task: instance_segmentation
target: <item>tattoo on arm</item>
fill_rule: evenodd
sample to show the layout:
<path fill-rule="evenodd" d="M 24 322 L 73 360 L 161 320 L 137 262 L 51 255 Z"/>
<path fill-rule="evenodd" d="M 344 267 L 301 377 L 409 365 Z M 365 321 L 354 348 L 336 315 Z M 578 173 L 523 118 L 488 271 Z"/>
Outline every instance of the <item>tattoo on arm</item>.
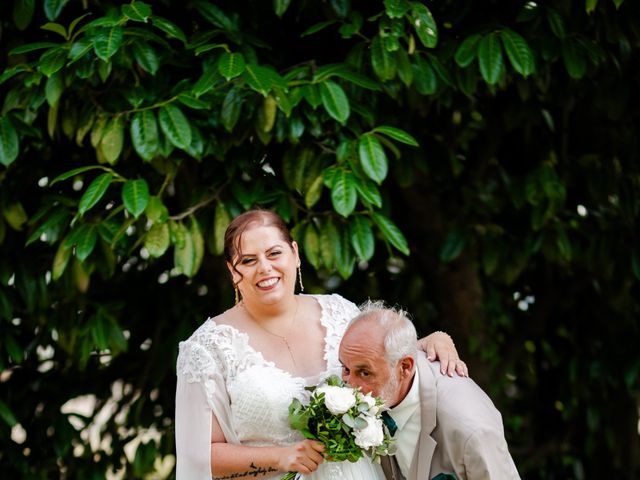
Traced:
<path fill-rule="evenodd" d="M 257 466 L 252 462 L 250 466 L 250 470 L 243 472 L 234 473 L 226 476 L 220 477 L 214 477 L 213 480 L 224 480 L 240 478 L 249 477 L 258 478 L 256 477 L 260 476 L 264 477 L 267 473 L 273 473 L 279 471 L 269 466 L 265 468 Z"/>

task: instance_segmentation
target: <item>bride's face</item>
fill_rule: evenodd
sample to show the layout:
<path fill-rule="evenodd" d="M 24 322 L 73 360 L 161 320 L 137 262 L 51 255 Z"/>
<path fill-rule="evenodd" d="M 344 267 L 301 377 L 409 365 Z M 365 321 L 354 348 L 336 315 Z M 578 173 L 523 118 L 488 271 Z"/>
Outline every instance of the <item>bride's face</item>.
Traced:
<path fill-rule="evenodd" d="M 296 277 L 296 269 L 300 262 L 296 242 L 288 243 L 277 228 L 270 226 L 257 226 L 243 232 L 240 243 L 238 252 L 233 260 L 234 266 L 227 264 L 234 281 L 237 285 L 245 301 L 253 303 L 273 304 L 294 293 Z"/>

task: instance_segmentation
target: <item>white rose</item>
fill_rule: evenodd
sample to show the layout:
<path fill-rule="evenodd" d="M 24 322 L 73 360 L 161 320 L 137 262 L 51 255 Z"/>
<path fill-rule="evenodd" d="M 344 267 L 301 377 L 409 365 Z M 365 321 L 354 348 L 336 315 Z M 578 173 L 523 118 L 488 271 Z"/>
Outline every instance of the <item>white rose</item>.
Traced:
<path fill-rule="evenodd" d="M 335 415 L 344 414 L 356 404 L 356 398 L 352 389 L 335 386 L 324 386 L 317 389 L 316 392 L 325 394 L 325 404 L 330 412 Z"/>
<path fill-rule="evenodd" d="M 379 411 L 380 407 L 376 405 L 376 400 L 371 395 L 371 392 L 365 395 L 360 393 L 358 398 L 360 402 L 366 404 L 368 407 L 366 414 L 376 416 Z"/>
<path fill-rule="evenodd" d="M 363 418 L 367 422 L 367 426 L 361 429 L 354 429 L 355 441 L 356 445 L 364 449 L 381 445 L 384 439 L 383 426 L 381 419 L 366 415 L 359 418 Z"/>

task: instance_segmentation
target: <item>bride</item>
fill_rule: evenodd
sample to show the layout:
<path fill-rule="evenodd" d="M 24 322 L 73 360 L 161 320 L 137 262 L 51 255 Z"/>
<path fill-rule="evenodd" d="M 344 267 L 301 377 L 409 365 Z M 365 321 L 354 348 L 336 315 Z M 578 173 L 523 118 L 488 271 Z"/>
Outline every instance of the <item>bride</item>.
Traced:
<path fill-rule="evenodd" d="M 341 373 L 337 352 L 341 337 L 349 320 L 359 313 L 357 306 L 338 295 L 295 295 L 296 272 L 300 273 L 300 259 L 298 249 L 282 219 L 275 213 L 264 210 L 250 210 L 233 220 L 225 233 L 225 256 L 236 290 L 236 306 L 202 324 L 187 341 L 181 342 L 177 364 L 176 419 L 177 480 L 202 480 L 240 478 L 278 478 L 290 471 L 298 472 L 311 479 L 375 480 L 384 478 L 380 467 L 365 458 L 357 462 L 323 463 L 323 445 L 306 439 L 288 426 L 288 406 L 293 398 L 305 401 L 305 386 L 316 384 L 328 375 Z M 424 340 L 424 349 L 430 353 L 435 351 L 452 372 L 454 368 L 461 374 L 466 374 L 466 366 L 460 361 L 448 335 L 436 331 Z"/>

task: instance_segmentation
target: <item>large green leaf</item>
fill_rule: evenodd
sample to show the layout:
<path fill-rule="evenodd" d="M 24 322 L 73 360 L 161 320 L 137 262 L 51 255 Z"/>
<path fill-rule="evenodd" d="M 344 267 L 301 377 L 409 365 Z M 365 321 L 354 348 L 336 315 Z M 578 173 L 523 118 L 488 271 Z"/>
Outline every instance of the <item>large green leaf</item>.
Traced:
<path fill-rule="evenodd" d="M 384 0 L 385 12 L 389 18 L 401 18 L 408 12 L 411 7 L 410 3 L 406 0 Z"/>
<path fill-rule="evenodd" d="M 182 30 L 178 26 L 172 22 L 162 17 L 156 16 L 158 15 L 153 15 L 152 20 L 152 24 L 161 30 L 170 37 L 175 38 L 181 40 L 184 44 L 187 41 L 186 36 Z"/>
<path fill-rule="evenodd" d="M 189 277 L 193 277 L 201 267 L 204 256 L 204 238 L 199 224 L 195 216 L 191 216 L 191 219 L 189 231 L 193 246 L 194 256 L 192 270 L 187 274 Z"/>
<path fill-rule="evenodd" d="M 372 211 L 371 215 L 373 220 L 380 230 L 386 240 L 398 250 L 405 255 L 409 255 L 410 253 L 409 247 L 406 239 L 400 230 L 390 219 L 383 215 Z"/>
<path fill-rule="evenodd" d="M 271 73 L 267 68 L 252 64 L 246 64 L 243 77 L 249 86 L 254 90 L 260 93 L 264 96 L 267 96 L 272 86 Z"/>
<path fill-rule="evenodd" d="M 565 30 L 564 21 L 561 15 L 558 11 L 551 7 L 546 7 L 546 15 L 547 21 L 554 35 L 562 40 L 565 36 Z"/>
<path fill-rule="evenodd" d="M 517 72 L 526 77 L 530 75 L 534 72 L 535 68 L 533 53 L 525 39 L 515 32 L 509 29 L 503 29 L 500 33 L 504 48 L 512 66 Z"/>
<path fill-rule="evenodd" d="M 64 246 L 67 248 L 75 247 L 76 256 L 80 261 L 84 261 L 93 252 L 97 239 L 97 229 L 95 225 L 89 224 L 83 224 L 75 227 L 64 241 Z"/>
<path fill-rule="evenodd" d="M 49 77 L 61 69 L 66 62 L 68 51 L 62 47 L 56 47 L 45 52 L 40 58 L 38 66 L 41 72 L 48 77 Z"/>
<path fill-rule="evenodd" d="M 133 1 L 129 4 L 122 5 L 121 10 L 124 16 L 131 20 L 141 22 L 147 22 L 152 13 L 151 7 L 147 4 L 139 1 Z"/>
<path fill-rule="evenodd" d="M 125 183 L 122 190 L 122 200 L 126 210 L 132 214 L 136 218 L 140 216 L 145 210 L 149 201 L 149 189 L 146 180 L 142 179 L 138 179 L 134 180 L 130 180 Z"/>
<path fill-rule="evenodd" d="M 335 268 L 335 259 L 341 246 L 340 234 L 332 217 L 329 217 L 321 226 L 319 230 L 320 252 L 320 258 L 327 269 L 331 271 Z"/>
<path fill-rule="evenodd" d="M 438 31 L 436 23 L 430 10 L 423 3 L 415 2 L 411 2 L 411 11 L 412 23 L 415 29 L 417 35 L 423 45 L 428 48 L 435 48 L 438 41 Z"/>
<path fill-rule="evenodd" d="M 174 246 L 174 265 L 178 270 L 181 273 L 189 277 L 191 277 L 195 272 L 197 254 L 193 239 L 189 230 L 183 223 L 174 223 L 171 228 L 172 238 Z"/>
<path fill-rule="evenodd" d="M 442 262 L 449 262 L 457 258 L 461 253 L 465 247 L 466 241 L 463 235 L 456 231 L 449 232 L 444 240 L 440 250 L 439 257 Z"/>
<path fill-rule="evenodd" d="M 222 9 L 206 0 L 198 0 L 193 3 L 205 19 L 215 26 L 227 30 L 233 29 L 233 23 L 229 17 Z"/>
<path fill-rule="evenodd" d="M 305 193 L 305 204 L 307 208 L 311 208 L 320 200 L 322 193 L 324 182 L 323 174 L 319 174 L 313 181 L 308 189 Z"/>
<path fill-rule="evenodd" d="M 44 49 L 59 48 L 61 44 L 50 42 L 35 42 L 17 46 L 9 51 L 9 55 L 18 55 L 26 53 L 33 51 Z"/>
<path fill-rule="evenodd" d="M 473 34 L 463 40 L 456 51 L 454 58 L 456 62 L 459 66 L 464 68 L 470 65 L 475 59 L 477 55 L 478 44 L 482 37 L 481 35 L 477 34 Z"/>
<path fill-rule="evenodd" d="M 373 132 L 380 133 L 385 135 L 395 140 L 408 145 L 415 146 L 419 146 L 419 145 L 416 139 L 404 130 L 395 127 L 387 126 L 378 126 L 371 131 Z"/>
<path fill-rule="evenodd" d="M 342 124 L 346 123 L 350 115 L 350 108 L 349 101 L 344 91 L 341 86 L 329 80 L 320 83 L 319 87 L 323 105 L 325 109 L 330 116 Z"/>
<path fill-rule="evenodd" d="M 91 165 L 89 166 L 81 167 L 67 171 L 54 178 L 49 185 L 52 186 L 56 183 L 68 179 L 72 177 L 91 170 L 98 169 L 106 170 L 106 168 L 100 165 Z"/>
<path fill-rule="evenodd" d="M 379 79 L 384 82 L 392 79 L 395 77 L 397 69 L 396 58 L 394 52 L 388 52 L 384 47 L 383 41 L 380 36 L 375 36 L 371 44 L 371 61 L 374 72 Z"/>
<path fill-rule="evenodd" d="M 321 82 L 335 76 L 339 77 L 363 88 L 375 91 L 379 91 L 381 89 L 380 84 L 371 78 L 362 74 L 353 71 L 346 64 L 329 64 L 318 68 L 315 72 L 313 79 L 317 82 Z"/>
<path fill-rule="evenodd" d="M 375 241 L 372 227 L 368 219 L 362 216 L 358 215 L 354 216 L 350 224 L 350 234 L 351 244 L 357 256 L 362 260 L 366 261 L 370 260 L 374 253 L 375 249 Z"/>
<path fill-rule="evenodd" d="M 144 238 L 144 248 L 146 248 L 150 256 L 154 258 L 161 257 L 168 250 L 171 243 L 171 239 L 169 233 L 169 224 L 165 223 L 159 223 L 150 228 Z"/>
<path fill-rule="evenodd" d="M 352 172 L 344 170 L 340 170 L 334 175 L 333 182 L 331 189 L 331 198 L 333 206 L 336 212 L 345 217 L 349 216 L 355 208 L 357 200 L 356 180 Z"/>
<path fill-rule="evenodd" d="M 192 89 L 192 93 L 197 97 L 201 96 L 211 90 L 216 84 L 216 83 L 222 79 L 221 75 L 217 68 L 210 66 L 203 70 L 203 74 L 202 75 L 195 84 Z"/>
<path fill-rule="evenodd" d="M 224 251 L 224 238 L 227 227 L 231 221 L 231 217 L 224 203 L 222 202 L 217 202 L 215 210 L 213 236 L 214 234 L 214 246 L 213 253 L 216 255 L 221 255 Z"/>
<path fill-rule="evenodd" d="M 41 29 L 49 31 L 56 33 L 61 36 L 66 40 L 67 38 L 67 32 L 65 27 L 57 23 L 52 23 L 50 22 L 40 27 Z"/>
<path fill-rule="evenodd" d="M 309 223 L 304 230 L 303 243 L 303 249 L 307 259 L 315 269 L 319 269 L 321 260 L 320 253 L 320 242 L 319 235 L 315 226 L 313 223 Z"/>
<path fill-rule="evenodd" d="M 134 57 L 139 66 L 144 70 L 154 75 L 155 75 L 160 66 L 160 60 L 155 50 L 149 44 L 138 42 L 133 43 L 133 49 Z"/>
<path fill-rule="evenodd" d="M 47 79 L 45 86 L 45 94 L 47 102 L 50 106 L 57 104 L 61 96 L 64 89 L 64 85 L 63 78 L 61 72 L 57 72 Z"/>
<path fill-rule="evenodd" d="M 574 37 L 566 37 L 562 44 L 562 54 L 566 70 L 571 77 L 575 79 L 580 79 L 586 74 L 586 57 L 581 45 Z"/>
<path fill-rule="evenodd" d="M 192 138 L 192 134 L 190 125 L 186 117 L 179 107 L 169 104 L 160 108 L 159 113 L 159 120 L 161 128 L 163 132 L 172 144 L 179 148 L 184 149 L 190 145 Z"/>
<path fill-rule="evenodd" d="M 342 228 L 340 232 L 340 247 L 335 252 L 335 262 L 338 272 L 343 279 L 349 278 L 353 272 L 354 264 L 355 266 L 355 258 L 352 247 L 351 248 L 350 236 L 348 228 Z"/>
<path fill-rule="evenodd" d="M 11 121 L 8 116 L 2 116 L 0 119 L 0 163 L 6 166 L 8 166 L 15 161 L 19 153 L 20 148 L 18 135 Z"/>
<path fill-rule="evenodd" d="M 108 172 L 109 173 L 104 173 L 95 178 L 87 188 L 80 200 L 78 211 L 80 216 L 90 209 L 103 197 L 112 181 L 114 177 L 112 173 Z"/>
<path fill-rule="evenodd" d="M 0 399 L 0 416 L 10 429 L 15 426 L 18 422 L 14 414 L 9 406 L 5 402 Z"/>
<path fill-rule="evenodd" d="M 388 171 L 388 161 L 384 149 L 375 134 L 365 134 L 360 137 L 358 144 L 358 150 L 360 162 L 366 175 L 374 181 L 379 184 L 386 178 Z"/>
<path fill-rule="evenodd" d="M 94 51 L 99 58 L 105 62 L 107 62 L 119 49 L 122 46 L 124 37 L 123 29 L 118 26 L 107 28 L 102 28 L 96 31 L 93 37 L 94 47 Z"/>
<path fill-rule="evenodd" d="M 381 208 L 382 206 L 382 198 L 379 190 L 376 184 L 372 181 L 368 179 L 364 178 L 357 178 L 356 187 L 359 195 L 365 204 L 369 204 Z"/>
<path fill-rule="evenodd" d="M 428 61 L 419 56 L 416 56 L 413 66 L 414 76 L 414 83 L 417 91 L 424 95 L 432 95 L 437 91 L 438 81 L 435 72 Z"/>
<path fill-rule="evenodd" d="M 32 20 L 35 8 L 35 0 L 23 0 L 19 1 L 15 1 L 13 11 L 13 21 L 17 28 L 22 31 L 28 27 Z"/>
<path fill-rule="evenodd" d="M 57 19 L 68 0 L 44 0 L 44 11 L 47 18 L 51 21 L 53 21 Z"/>
<path fill-rule="evenodd" d="M 159 149 L 159 139 L 157 121 L 154 113 L 150 110 L 144 110 L 135 114 L 131 122 L 130 133 L 134 148 L 141 158 L 147 161 L 151 161 L 156 155 Z"/>
<path fill-rule="evenodd" d="M 100 142 L 100 151 L 108 163 L 112 165 L 116 163 L 123 149 L 124 141 L 124 121 L 119 115 L 110 121 L 105 128 L 103 135 Z"/>
<path fill-rule="evenodd" d="M 405 85 L 408 88 L 413 82 L 414 76 L 413 66 L 406 51 L 403 49 L 398 49 L 396 52 L 396 56 L 397 72 L 400 79 Z"/>
<path fill-rule="evenodd" d="M 291 0 L 273 0 L 274 6 L 274 10 L 277 16 L 280 17 L 285 13 L 289 6 L 291 2 Z"/>
<path fill-rule="evenodd" d="M 218 62 L 218 71 L 228 81 L 242 74 L 245 68 L 245 63 L 244 56 L 240 53 L 232 53 L 224 52 L 221 56 Z"/>
<path fill-rule="evenodd" d="M 157 196 L 150 196 L 148 204 L 145 210 L 145 214 L 150 222 L 154 224 L 165 223 L 168 218 L 168 211 L 167 207 L 163 204 L 162 200 Z"/>
<path fill-rule="evenodd" d="M 242 108 L 243 98 L 237 88 L 231 88 L 227 93 L 223 101 L 221 112 L 220 112 L 222 124 L 228 132 L 232 131 L 239 120 Z"/>
<path fill-rule="evenodd" d="M 478 53 L 479 68 L 482 76 L 486 82 L 492 85 L 498 82 L 504 65 L 503 56 L 500 41 L 496 33 L 490 33 L 482 38 L 479 44 Z"/>
<path fill-rule="evenodd" d="M 68 219 L 70 215 L 66 209 L 62 208 L 57 208 L 49 215 L 46 220 L 35 229 L 30 235 L 25 243 L 25 247 L 38 240 L 39 240 L 41 236 L 49 231 L 54 231 L 62 227 Z"/>
<path fill-rule="evenodd" d="M 586 13 L 590 13 L 594 11 L 598 3 L 598 0 L 585 0 L 585 9 Z"/>

